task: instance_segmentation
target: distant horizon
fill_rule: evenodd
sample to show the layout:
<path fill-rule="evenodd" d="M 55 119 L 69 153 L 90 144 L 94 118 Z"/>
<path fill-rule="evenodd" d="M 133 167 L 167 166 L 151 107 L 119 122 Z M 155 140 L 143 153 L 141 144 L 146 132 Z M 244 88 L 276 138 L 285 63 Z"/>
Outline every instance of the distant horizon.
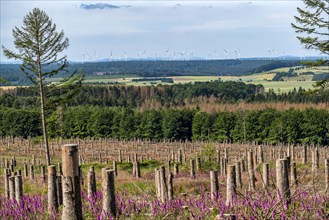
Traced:
<path fill-rule="evenodd" d="M 275 57 L 270 59 L 267 57 L 244 57 L 236 59 L 232 58 L 224 59 L 209 59 L 201 57 L 195 57 L 188 59 L 178 58 L 180 59 L 168 59 L 164 57 L 158 57 L 154 58 L 151 57 L 139 59 L 135 58 L 122 58 L 118 59 L 114 58 L 112 60 L 108 58 L 106 58 L 95 60 L 68 60 L 68 62 L 77 63 L 88 63 L 109 62 L 120 62 L 141 61 L 139 62 L 148 61 L 188 61 L 214 61 L 235 60 L 262 60 L 277 61 L 298 60 L 303 61 L 307 60 L 310 61 L 319 59 L 323 59 L 328 60 L 328 56 L 323 55 L 321 56 L 310 56 L 302 57 L 294 55 L 284 55 L 286 56 Z M 21 64 L 21 62 L 12 60 L 12 61 L 8 60 L 10 61 L 0 61 L 0 64 Z"/>

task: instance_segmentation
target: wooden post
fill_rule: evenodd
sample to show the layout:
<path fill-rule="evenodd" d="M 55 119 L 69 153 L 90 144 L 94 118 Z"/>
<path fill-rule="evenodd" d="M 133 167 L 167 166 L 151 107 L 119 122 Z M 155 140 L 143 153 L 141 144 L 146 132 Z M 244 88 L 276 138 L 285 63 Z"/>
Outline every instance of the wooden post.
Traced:
<path fill-rule="evenodd" d="M 222 162 L 221 165 L 221 174 L 222 176 L 226 176 L 227 170 L 226 168 L 227 164 L 227 160 L 224 156 L 221 161 Z"/>
<path fill-rule="evenodd" d="M 115 196 L 114 177 L 114 170 L 110 170 L 109 168 L 103 168 L 102 171 L 102 193 L 103 195 L 102 206 L 105 216 L 109 216 L 114 217 L 116 216 L 116 207 Z"/>
<path fill-rule="evenodd" d="M 220 155 L 220 149 L 219 146 L 216 152 L 217 153 L 216 156 L 216 163 L 219 164 L 220 164 L 220 158 L 221 160 Z"/>
<path fill-rule="evenodd" d="M 56 179 L 56 184 L 57 194 L 58 204 L 60 207 L 63 203 L 63 198 L 62 183 L 62 176 L 57 176 Z"/>
<path fill-rule="evenodd" d="M 235 164 L 236 174 L 236 187 L 241 189 L 242 187 L 242 178 L 241 165 L 241 161 L 237 161 Z"/>
<path fill-rule="evenodd" d="M 329 158 L 326 158 L 325 161 L 325 189 L 327 193 L 329 189 Z"/>
<path fill-rule="evenodd" d="M 218 171 L 210 171 L 210 178 L 211 194 L 211 199 L 215 200 L 217 198 L 218 194 L 219 187 L 218 180 Z"/>
<path fill-rule="evenodd" d="M 245 166 L 245 159 L 242 159 L 241 162 L 241 172 L 245 172 L 246 171 Z"/>
<path fill-rule="evenodd" d="M 24 176 L 27 177 L 28 177 L 28 168 L 27 164 L 24 164 Z"/>
<path fill-rule="evenodd" d="M 247 157 L 248 169 L 249 185 L 249 189 L 250 191 L 254 191 L 255 189 L 255 182 L 254 167 L 253 156 L 253 152 L 251 151 L 249 151 Z"/>
<path fill-rule="evenodd" d="M 52 212 L 58 209 L 57 189 L 56 180 L 56 167 L 55 165 L 52 165 L 48 166 L 48 210 L 49 214 L 50 214 L 54 213 Z"/>
<path fill-rule="evenodd" d="M 159 200 L 161 196 L 159 195 L 161 194 L 160 189 L 161 188 L 160 185 L 160 174 L 159 169 L 155 169 L 155 182 L 156 192 L 156 196 Z"/>
<path fill-rule="evenodd" d="M 195 179 L 195 163 L 194 159 L 191 159 L 190 162 L 190 177 L 191 179 Z"/>
<path fill-rule="evenodd" d="M 179 173 L 179 167 L 177 163 L 175 163 L 174 166 L 174 176 L 178 175 Z"/>
<path fill-rule="evenodd" d="M 169 171 L 168 180 L 168 200 L 172 200 L 174 198 L 173 195 L 173 176 L 172 172 Z"/>
<path fill-rule="evenodd" d="M 280 160 L 276 160 L 276 180 L 277 184 L 278 192 L 280 195 L 279 199 L 280 198 L 285 198 L 288 203 L 290 203 L 290 193 L 288 173 L 288 167 L 287 160 L 285 159 L 278 159 Z"/>
<path fill-rule="evenodd" d="M 16 175 L 15 178 L 15 198 L 18 204 L 22 201 L 21 200 L 23 193 L 23 187 L 22 176 L 20 175 Z"/>
<path fill-rule="evenodd" d="M 96 180 L 95 176 L 94 167 L 90 167 L 90 170 L 87 175 L 87 181 L 88 183 L 87 188 L 88 186 L 87 193 L 89 194 L 87 194 L 89 198 L 90 198 L 95 195 L 96 191 Z"/>
<path fill-rule="evenodd" d="M 301 155 L 303 155 L 302 159 L 302 163 L 305 164 L 307 163 L 307 146 L 305 145 L 303 145 L 303 154 Z"/>
<path fill-rule="evenodd" d="M 5 198 L 9 199 L 10 198 L 10 194 L 9 183 L 10 172 L 8 168 L 5 168 L 4 171 L 4 180 L 5 194 Z"/>
<path fill-rule="evenodd" d="M 264 163 L 263 166 L 263 177 L 262 175 L 263 181 L 263 186 L 265 189 L 268 188 L 269 184 L 269 165 L 268 163 Z"/>
<path fill-rule="evenodd" d="M 314 151 L 315 151 L 315 167 L 317 171 L 319 168 L 319 152 L 317 147 Z"/>
<path fill-rule="evenodd" d="M 118 176 L 117 165 L 116 161 L 113 161 L 113 169 L 115 173 L 115 176 Z"/>
<path fill-rule="evenodd" d="M 198 157 L 196 159 L 196 170 L 199 171 L 201 170 L 201 159 L 202 158 Z"/>
<path fill-rule="evenodd" d="M 297 178 L 296 166 L 296 162 L 292 162 L 290 166 L 290 170 L 291 182 L 291 188 L 294 190 L 292 191 L 296 191 L 298 185 Z"/>
<path fill-rule="evenodd" d="M 136 162 L 133 162 L 133 174 L 135 178 L 140 178 L 141 177 L 140 172 L 139 162 L 138 161 L 134 161 Z"/>
<path fill-rule="evenodd" d="M 263 153 L 262 146 L 258 146 L 258 164 L 263 163 Z"/>
<path fill-rule="evenodd" d="M 34 166 L 32 165 L 30 165 L 30 180 L 34 180 Z"/>
<path fill-rule="evenodd" d="M 234 205 L 233 201 L 235 196 L 236 196 L 236 177 L 235 166 L 231 165 L 229 167 L 228 165 L 227 178 L 227 192 L 226 205 L 229 206 L 233 207 Z"/>
<path fill-rule="evenodd" d="M 79 167 L 79 160 L 78 145 L 74 144 L 68 144 L 62 146 L 62 158 L 63 174 L 62 178 L 63 192 L 63 205 L 62 220 L 72 220 L 83 219 L 82 214 L 82 205 L 80 192 L 81 192 L 80 186 Z"/>
<path fill-rule="evenodd" d="M 45 170 L 45 166 L 42 165 L 41 168 L 41 174 L 43 182 L 44 184 L 46 181 L 46 177 Z M 55 175 L 56 177 L 56 172 Z"/>
<path fill-rule="evenodd" d="M 61 177 L 63 174 L 62 167 L 62 163 L 58 163 L 58 172 Z"/>
<path fill-rule="evenodd" d="M 159 170 L 160 184 L 160 193 L 161 201 L 164 203 L 166 203 L 168 196 L 167 192 L 168 192 L 167 188 L 167 184 L 165 174 L 165 167 L 163 166 L 161 166 Z"/>
<path fill-rule="evenodd" d="M 178 161 L 176 161 L 180 164 L 182 164 L 183 160 L 183 156 L 182 153 L 183 155 L 181 147 L 178 151 Z"/>
<path fill-rule="evenodd" d="M 118 159 L 119 162 L 122 162 L 123 155 L 122 154 L 122 150 L 119 150 L 119 154 Z"/>
<path fill-rule="evenodd" d="M 9 179 L 9 199 L 15 199 L 15 176 L 10 176 Z"/>

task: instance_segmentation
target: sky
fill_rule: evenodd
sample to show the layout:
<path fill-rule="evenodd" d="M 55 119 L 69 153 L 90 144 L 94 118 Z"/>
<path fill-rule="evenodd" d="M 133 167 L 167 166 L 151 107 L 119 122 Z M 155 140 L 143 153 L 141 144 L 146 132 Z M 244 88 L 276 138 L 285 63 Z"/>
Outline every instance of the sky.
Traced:
<path fill-rule="evenodd" d="M 70 46 L 65 52 L 69 60 L 78 61 L 83 61 L 103 59 L 120 59 L 135 58 L 139 59 L 159 57 L 166 59 L 190 59 L 194 57 L 202 57 L 208 59 L 226 59 L 250 57 L 271 57 L 287 55 L 303 56 L 320 55 L 314 51 L 305 50 L 299 42 L 291 25 L 297 12 L 296 7 L 304 7 L 302 0 L 289 0 L 225 1 L 221 0 L 213 1 L 164 1 L 138 0 L 122 1 L 60 1 L 56 0 L 50 1 L 29 1 L 1 0 L 1 40 L 0 44 L 9 49 L 15 49 L 13 42 L 12 29 L 16 26 L 21 28 L 24 16 L 35 7 L 44 10 L 57 26 L 57 30 L 64 30 L 65 36 L 70 40 Z M 7 62 L 1 49 L 1 62 Z"/>

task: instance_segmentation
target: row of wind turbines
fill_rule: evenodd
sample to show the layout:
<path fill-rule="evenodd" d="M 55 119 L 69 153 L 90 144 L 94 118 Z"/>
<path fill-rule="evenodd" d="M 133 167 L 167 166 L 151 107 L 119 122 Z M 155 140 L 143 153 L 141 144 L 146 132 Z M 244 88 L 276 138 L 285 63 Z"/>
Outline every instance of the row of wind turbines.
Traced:
<path fill-rule="evenodd" d="M 117 61 L 140 60 L 151 60 L 155 61 L 160 60 L 165 60 L 169 61 L 176 60 L 181 60 L 185 61 L 194 60 L 201 60 L 199 59 L 208 60 L 230 59 L 241 60 L 241 53 L 239 49 L 222 48 L 220 49 L 211 50 L 200 52 L 196 50 L 190 51 L 184 50 L 180 51 L 172 50 L 168 48 L 166 50 L 158 52 L 150 52 L 144 49 L 133 54 L 129 53 L 129 56 L 127 51 L 117 52 L 115 53 L 111 50 L 108 57 L 101 60 Z M 279 52 L 275 49 L 267 49 L 267 55 L 261 59 L 275 60 L 273 59 L 284 59 L 285 52 Z M 82 62 L 92 62 L 99 61 L 99 57 L 95 49 L 92 54 L 86 53 L 82 53 Z M 301 54 L 301 60 L 304 58 Z"/>

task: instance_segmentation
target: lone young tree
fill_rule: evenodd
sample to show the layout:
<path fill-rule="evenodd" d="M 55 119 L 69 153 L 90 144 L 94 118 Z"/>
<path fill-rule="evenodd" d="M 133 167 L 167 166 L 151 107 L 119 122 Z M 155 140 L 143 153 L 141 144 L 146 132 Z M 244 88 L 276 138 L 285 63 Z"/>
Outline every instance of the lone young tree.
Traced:
<path fill-rule="evenodd" d="M 296 8 L 300 16 L 294 16 L 297 24 L 291 24 L 297 34 L 298 33 L 302 35 L 297 36 L 298 40 L 308 49 L 312 49 L 317 50 L 324 54 L 329 55 L 329 0 L 303 0 L 306 6 L 306 9 Z M 329 78 L 323 80 L 316 83 L 316 87 L 317 87 L 323 90 L 329 87 Z M 329 65 L 329 60 L 321 60 L 311 63 L 306 63 L 306 64 L 315 66 L 318 65 Z"/>
<path fill-rule="evenodd" d="M 47 93 L 55 93 L 58 98 L 48 100 L 55 100 L 58 102 L 66 97 L 70 97 L 74 92 L 73 86 L 81 85 L 82 76 L 77 76 L 75 73 L 61 81 L 59 84 L 46 86 L 45 78 L 53 76 L 66 70 L 68 64 L 66 55 L 60 55 L 61 52 L 69 46 L 69 40 L 64 35 L 63 30 L 59 32 L 56 31 L 56 26 L 45 12 L 37 8 L 35 8 L 25 16 L 23 20 L 23 26 L 20 28 L 15 27 L 13 30 L 14 44 L 18 52 L 11 51 L 2 46 L 5 56 L 23 61 L 20 68 L 33 83 L 37 86 L 40 99 L 43 135 L 47 164 L 51 165 L 47 133 L 46 112 L 46 101 Z"/>

